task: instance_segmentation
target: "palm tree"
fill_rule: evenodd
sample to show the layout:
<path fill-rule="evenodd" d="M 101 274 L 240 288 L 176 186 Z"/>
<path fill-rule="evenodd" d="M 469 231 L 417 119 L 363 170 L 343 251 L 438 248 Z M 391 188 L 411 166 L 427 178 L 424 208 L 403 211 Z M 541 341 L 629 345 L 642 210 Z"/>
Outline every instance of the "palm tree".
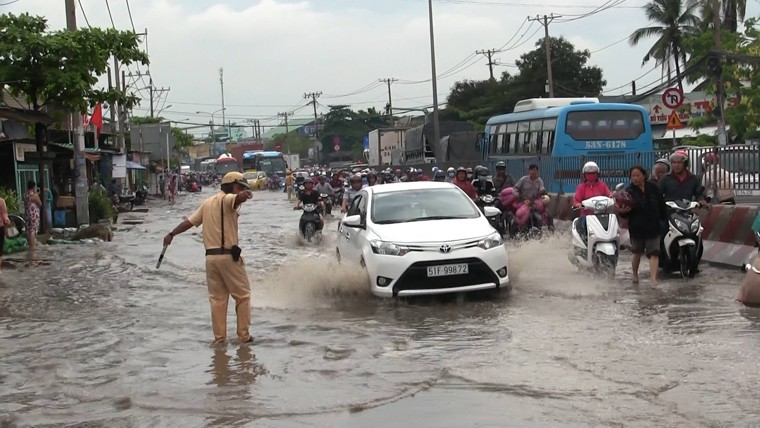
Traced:
<path fill-rule="evenodd" d="M 682 46 L 682 42 L 685 36 L 695 33 L 699 29 L 700 21 L 696 14 L 701 2 L 697 0 L 653 0 L 643 7 L 646 15 L 651 25 L 637 30 L 630 36 L 629 43 L 633 46 L 637 45 L 644 38 L 656 37 L 657 39 L 643 59 L 642 65 L 654 59 L 657 64 L 667 64 L 673 58 L 679 88 L 683 90 L 680 64 L 686 64 L 686 54 Z"/>
<path fill-rule="evenodd" d="M 739 22 L 745 20 L 747 0 L 722 0 L 720 6 L 720 10 L 723 20 L 720 27 L 735 34 L 738 30 L 738 26 Z M 702 22 L 701 28 L 705 30 L 712 28 L 714 13 L 711 0 L 703 0 L 700 9 L 700 14 Z"/>

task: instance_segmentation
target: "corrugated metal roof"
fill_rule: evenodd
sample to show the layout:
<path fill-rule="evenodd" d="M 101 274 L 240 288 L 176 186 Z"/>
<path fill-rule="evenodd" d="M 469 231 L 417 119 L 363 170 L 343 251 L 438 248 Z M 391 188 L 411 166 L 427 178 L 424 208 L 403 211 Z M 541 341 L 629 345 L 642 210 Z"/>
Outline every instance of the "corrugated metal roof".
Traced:
<path fill-rule="evenodd" d="M 314 119 L 289 119 L 288 122 L 288 131 L 292 132 L 299 128 L 310 124 L 314 122 Z M 286 134 L 286 128 L 283 123 L 281 126 L 274 127 L 263 133 L 262 136 L 263 139 L 270 139 L 279 134 Z"/>

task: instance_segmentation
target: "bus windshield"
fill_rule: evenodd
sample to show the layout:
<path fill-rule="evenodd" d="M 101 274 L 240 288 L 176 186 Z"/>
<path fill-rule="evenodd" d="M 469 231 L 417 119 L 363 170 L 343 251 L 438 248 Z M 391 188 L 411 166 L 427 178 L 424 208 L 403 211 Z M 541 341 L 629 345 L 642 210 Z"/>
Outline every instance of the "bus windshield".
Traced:
<path fill-rule="evenodd" d="M 631 110 L 590 110 L 588 111 L 574 111 L 568 112 L 565 127 L 565 133 L 577 141 L 612 140 L 632 140 L 641 136 L 645 131 L 643 115 L 639 111 Z"/>
<path fill-rule="evenodd" d="M 257 171 L 263 171 L 272 173 L 279 172 L 285 172 L 285 164 L 284 159 L 280 158 L 263 158 L 258 161 L 258 166 Z"/>

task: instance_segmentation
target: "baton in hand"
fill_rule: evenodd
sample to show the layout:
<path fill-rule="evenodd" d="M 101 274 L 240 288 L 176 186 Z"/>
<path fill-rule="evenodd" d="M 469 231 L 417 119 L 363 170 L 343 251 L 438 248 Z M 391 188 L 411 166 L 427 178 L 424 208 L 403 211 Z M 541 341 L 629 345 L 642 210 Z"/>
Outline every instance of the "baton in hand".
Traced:
<path fill-rule="evenodd" d="M 156 267 L 158 270 L 162 262 L 166 251 L 168 247 L 167 245 L 164 245 L 161 253 L 158 260 Z"/>

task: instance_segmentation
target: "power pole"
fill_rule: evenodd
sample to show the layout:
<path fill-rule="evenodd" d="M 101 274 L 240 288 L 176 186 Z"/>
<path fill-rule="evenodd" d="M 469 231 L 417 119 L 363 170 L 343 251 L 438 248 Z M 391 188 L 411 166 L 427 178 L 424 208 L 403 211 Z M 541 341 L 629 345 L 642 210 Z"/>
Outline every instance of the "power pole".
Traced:
<path fill-rule="evenodd" d="M 90 220 L 89 215 L 87 169 L 84 153 L 85 149 L 85 140 L 82 114 L 79 112 L 72 112 L 72 121 L 75 127 L 75 139 L 73 147 L 74 161 L 76 170 L 75 193 L 75 200 L 78 224 L 89 224 Z M 65 6 L 66 8 L 67 30 L 72 31 L 77 31 L 76 16 L 76 9 L 75 0 L 66 0 Z M 42 206 L 41 212 L 45 212 L 46 208 L 45 193 L 45 164 L 41 162 L 39 165 L 39 182 L 41 193 Z M 41 154 L 43 150 L 41 138 L 37 137 L 37 151 Z M 43 230 L 46 230 L 46 218 L 42 214 L 41 219 Z M 38 134 L 41 130 L 40 127 L 36 125 Z"/>
<path fill-rule="evenodd" d="M 477 54 L 483 55 L 487 57 L 488 61 L 487 66 L 488 64 L 490 75 L 490 80 L 494 80 L 493 66 L 497 64 L 495 63 L 494 63 L 492 58 L 494 54 L 502 52 L 501 50 L 491 49 L 487 50 L 480 50 L 476 51 L 476 55 Z"/>
<path fill-rule="evenodd" d="M 289 155 L 291 154 L 290 149 L 290 145 L 288 139 L 289 130 L 288 123 L 288 117 L 292 115 L 292 113 L 286 112 L 281 112 L 283 113 L 278 113 L 278 116 L 283 117 L 284 117 L 284 123 L 286 131 L 286 141 L 288 153 Z"/>
<path fill-rule="evenodd" d="M 164 87 L 160 88 L 156 88 L 153 83 L 152 79 L 151 77 L 149 81 L 150 87 L 149 85 L 150 103 L 150 117 L 154 117 L 154 112 L 155 104 L 157 104 L 156 98 L 160 99 L 162 93 L 170 91 L 170 88 L 166 88 Z"/>
<path fill-rule="evenodd" d="M 390 118 L 391 123 L 393 119 L 392 96 L 391 87 L 392 83 L 396 82 L 399 79 L 391 78 L 387 78 L 385 79 L 379 79 L 379 82 L 387 84 L 388 92 L 388 103 L 386 113 Z"/>
<path fill-rule="evenodd" d="M 433 0 L 428 0 L 429 22 L 431 57 L 431 71 L 433 98 L 433 117 L 434 139 L 434 145 L 437 145 L 440 141 L 440 127 L 438 103 L 437 84 L 437 78 L 435 54 L 434 29 L 433 16 Z"/>
<path fill-rule="evenodd" d="M 229 129 L 225 127 L 227 126 L 225 118 L 225 112 L 224 87 L 224 76 L 223 67 L 219 67 L 220 85 L 221 92 L 222 114 L 222 121 L 223 129 L 227 129 L 227 133 L 229 137 Z"/>
<path fill-rule="evenodd" d="M 319 131 L 317 109 L 317 99 L 323 93 L 320 91 L 317 92 L 307 93 L 304 94 L 304 99 L 312 98 L 310 103 L 313 107 L 314 121 L 314 137 L 317 142 L 319 141 Z M 317 150 L 316 159 L 318 165 L 319 163 L 320 155 L 317 143 L 316 145 Z"/>
<path fill-rule="evenodd" d="M 713 56 L 708 62 L 708 67 L 710 67 L 715 74 L 716 84 L 716 102 L 719 114 L 718 127 L 718 143 L 722 146 L 726 145 L 728 140 L 727 136 L 724 111 L 725 103 L 725 89 L 723 83 L 721 62 L 723 57 L 717 56 Z M 713 14 L 713 34 L 714 50 L 717 52 L 722 52 L 722 42 L 720 36 L 721 12 L 718 0 L 711 0 L 711 6 Z"/>
<path fill-rule="evenodd" d="M 544 15 L 543 17 L 537 16 L 534 18 L 529 17 L 528 21 L 536 21 L 543 25 L 545 30 L 545 45 L 547 68 L 548 81 L 547 82 L 549 97 L 554 98 L 554 90 L 551 55 L 551 39 L 549 35 L 549 25 L 555 18 L 559 18 L 562 16 L 551 14 L 550 16 Z"/>

